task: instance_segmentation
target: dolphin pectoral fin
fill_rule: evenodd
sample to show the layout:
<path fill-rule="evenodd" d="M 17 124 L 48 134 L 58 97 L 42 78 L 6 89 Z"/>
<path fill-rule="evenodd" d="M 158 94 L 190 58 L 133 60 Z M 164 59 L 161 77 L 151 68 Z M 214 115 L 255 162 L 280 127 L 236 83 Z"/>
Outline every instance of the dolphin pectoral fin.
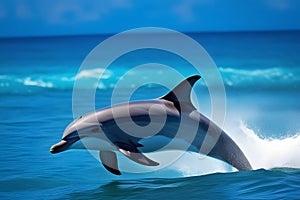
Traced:
<path fill-rule="evenodd" d="M 104 167 L 110 172 L 116 175 L 121 175 L 121 173 L 118 168 L 118 164 L 117 157 L 116 153 L 112 151 L 100 151 L 99 154 L 100 159 Z"/>
<path fill-rule="evenodd" d="M 120 148 L 118 150 L 127 157 L 132 160 L 140 164 L 148 166 L 157 166 L 160 164 L 148 158 L 140 152 L 139 151 L 135 152 L 131 152 Z"/>

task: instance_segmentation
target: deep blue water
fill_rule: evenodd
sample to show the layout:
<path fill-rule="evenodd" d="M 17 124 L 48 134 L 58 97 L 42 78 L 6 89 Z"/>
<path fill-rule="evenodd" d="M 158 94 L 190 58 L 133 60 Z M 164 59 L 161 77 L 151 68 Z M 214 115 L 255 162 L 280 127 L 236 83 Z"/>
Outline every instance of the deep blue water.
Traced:
<path fill-rule="evenodd" d="M 0 152 L 0 199 L 7 199 L 132 199 L 175 198 L 206 199 L 235 199 L 297 199 L 300 195 L 300 103 L 300 32 L 255 32 L 251 33 L 223 33 L 189 34 L 205 48 L 215 62 L 222 76 L 226 90 L 227 100 L 227 110 L 224 128 L 240 147 L 256 170 L 238 173 L 222 163 L 198 159 L 197 155 L 188 153 L 167 168 L 149 173 L 126 173 L 119 177 L 109 174 L 93 156 L 86 151 L 72 150 L 54 156 L 49 153 L 50 146 L 59 141 L 65 127 L 73 120 L 72 107 L 72 91 L 75 77 L 82 62 L 91 50 L 108 36 L 51 37 L 47 38 L 8 38 L 0 39 L 0 132 L 1 147 Z M 168 65 L 181 72 L 188 74 L 190 69 L 187 62 L 167 52 L 149 49 L 142 51 L 136 51 L 123 56 L 114 62 L 105 75 L 96 92 L 96 109 L 110 105 L 110 95 L 115 84 L 125 71 L 140 64 L 151 62 Z M 164 94 L 166 89 L 158 86 L 150 85 L 137 91 L 131 99 L 135 100 L 155 98 Z M 210 100 L 203 81 L 195 86 L 200 111 L 210 116 Z M 79 77 L 88 79 L 94 77 L 100 71 L 84 71 Z M 149 78 L 157 73 L 157 69 L 148 68 L 142 75 Z M 120 168 L 121 168 L 132 163 L 121 157 Z M 172 78 L 162 73 L 161 78 L 172 84 Z M 137 82 L 142 78 L 133 74 L 131 78 Z M 130 85 L 121 90 L 125 93 L 130 90 Z"/>

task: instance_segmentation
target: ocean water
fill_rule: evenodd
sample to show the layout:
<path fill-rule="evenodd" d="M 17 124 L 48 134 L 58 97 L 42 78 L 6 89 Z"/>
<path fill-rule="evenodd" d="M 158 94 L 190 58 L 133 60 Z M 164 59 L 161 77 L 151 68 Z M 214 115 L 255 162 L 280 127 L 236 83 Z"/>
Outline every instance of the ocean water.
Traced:
<path fill-rule="evenodd" d="M 60 140 L 63 130 L 73 120 L 72 105 L 73 84 L 76 79 L 92 79 L 104 71 L 100 65 L 97 69 L 81 71 L 78 75 L 78 69 L 85 58 L 93 48 L 110 35 L 90 36 L 23 38 L 0 38 L 0 132 L 1 147 L 0 152 L 0 199 L 151 199 L 155 198 L 178 199 L 299 199 L 300 193 L 300 66 L 300 32 L 252 32 L 230 33 L 193 33 L 188 35 L 203 46 L 217 65 L 225 85 L 226 93 L 226 114 L 224 129 L 240 147 L 255 170 L 239 172 L 221 162 L 210 159 L 204 159 L 193 153 L 185 153 L 181 158 L 165 169 L 144 173 L 125 173 L 117 177 L 107 172 L 98 161 L 88 151 L 72 150 L 53 155 L 48 151 L 52 145 Z M 186 76 L 193 72 L 186 61 L 170 53 L 159 50 L 147 49 L 139 51 L 135 51 L 122 56 L 105 71 L 97 87 L 95 107 L 99 109 L 110 105 L 111 94 L 116 83 L 125 72 L 138 65 L 145 63 L 159 63 L 171 66 Z M 210 118 L 211 112 L 210 97 L 203 79 L 194 88 L 199 110 Z M 166 88 L 155 85 L 148 85 L 136 91 L 131 99 L 136 100 L 156 98 L 167 92 Z M 156 76 L 169 84 L 177 84 L 163 71 L 150 67 L 139 74 L 130 74 L 130 78 L 136 82 Z M 141 167 L 120 156 L 120 169 L 128 166 Z M 123 101 L 122 97 L 134 86 L 125 84 L 118 100 Z M 161 156 L 169 156 L 171 152 L 166 152 Z M 82 91 L 90 89 L 82 87 Z"/>

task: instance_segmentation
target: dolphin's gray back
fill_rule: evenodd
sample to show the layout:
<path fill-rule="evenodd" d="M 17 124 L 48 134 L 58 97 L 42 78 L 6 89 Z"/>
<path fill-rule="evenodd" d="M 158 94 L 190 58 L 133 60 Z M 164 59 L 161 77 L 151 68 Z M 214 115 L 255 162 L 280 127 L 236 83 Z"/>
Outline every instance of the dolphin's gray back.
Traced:
<path fill-rule="evenodd" d="M 153 100 L 155 101 L 135 102 L 130 103 L 123 108 L 122 106 L 114 107 L 115 110 L 107 110 L 99 116 L 99 121 L 107 137 L 114 142 L 115 141 L 126 141 L 130 140 L 131 143 L 135 143 L 137 145 L 141 139 L 153 136 L 163 135 L 169 138 L 174 138 L 178 129 L 180 122 L 180 114 L 171 103 L 163 100 Z M 122 122 L 126 123 L 130 121 L 135 125 L 143 128 L 138 133 L 136 129 L 129 127 L 130 132 L 122 130 Z M 158 126 L 161 126 L 161 128 L 157 133 L 153 130 L 151 125 L 155 124 L 156 122 Z M 124 113 L 124 109 L 128 109 L 129 113 L 130 113 L 129 117 Z M 154 151 L 160 149 L 154 147 L 152 150 Z M 157 105 L 162 106 L 163 109 L 156 107 Z M 148 124 L 151 127 L 147 127 Z"/>

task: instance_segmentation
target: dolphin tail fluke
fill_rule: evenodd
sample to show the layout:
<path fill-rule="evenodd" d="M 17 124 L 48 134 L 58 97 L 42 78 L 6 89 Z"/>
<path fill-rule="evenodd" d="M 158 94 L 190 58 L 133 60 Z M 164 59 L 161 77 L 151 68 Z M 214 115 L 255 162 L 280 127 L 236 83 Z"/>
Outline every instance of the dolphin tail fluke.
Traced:
<path fill-rule="evenodd" d="M 117 157 L 116 153 L 112 151 L 100 151 L 99 154 L 100 159 L 103 165 L 107 170 L 113 174 L 117 175 L 121 175 L 121 173 L 118 168 L 118 164 Z"/>
<path fill-rule="evenodd" d="M 124 155 L 130 159 L 140 164 L 148 166 L 157 166 L 160 164 L 150 159 L 137 150 L 134 152 L 129 151 L 119 148 L 119 151 Z"/>

